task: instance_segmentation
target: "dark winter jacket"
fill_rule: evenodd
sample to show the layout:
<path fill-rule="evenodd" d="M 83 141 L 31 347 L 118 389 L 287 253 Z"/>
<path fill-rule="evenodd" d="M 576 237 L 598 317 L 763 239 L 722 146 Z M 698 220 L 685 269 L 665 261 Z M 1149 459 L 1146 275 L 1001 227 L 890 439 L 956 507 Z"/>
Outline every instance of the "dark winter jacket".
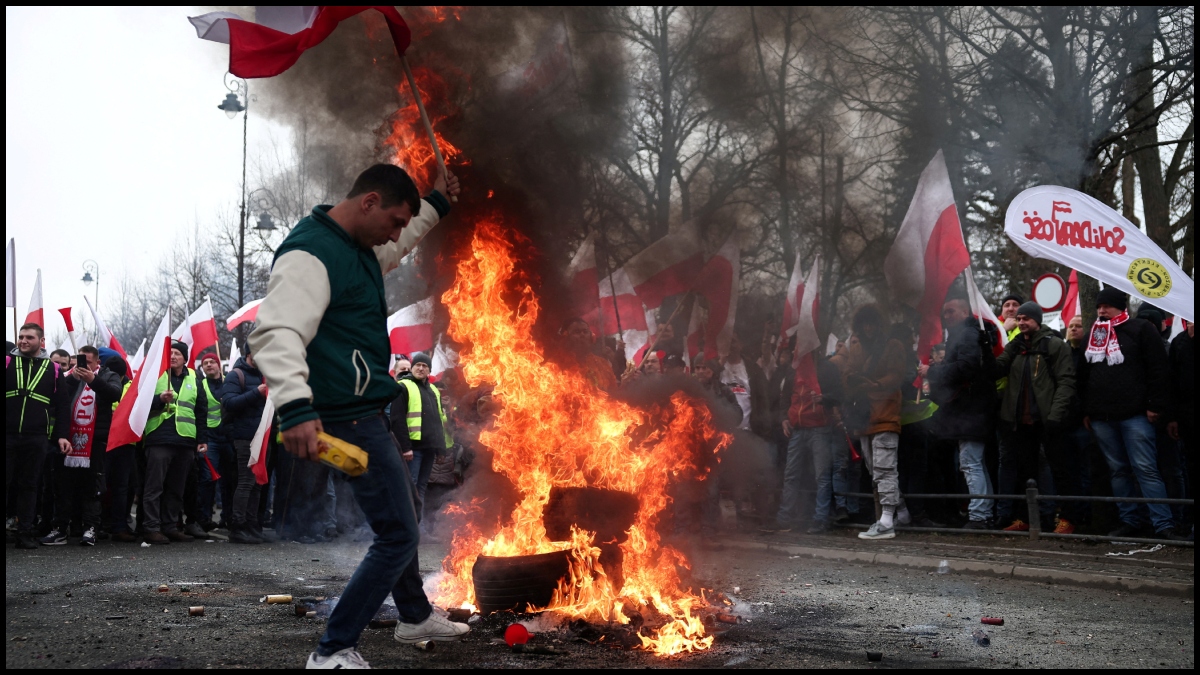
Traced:
<path fill-rule="evenodd" d="M 169 417 L 159 426 L 145 436 L 144 441 L 146 446 L 180 446 L 193 447 L 207 443 L 207 428 L 205 423 L 208 401 L 202 390 L 198 390 L 195 404 L 196 438 L 183 437 L 178 433 L 174 416 Z M 185 367 L 180 375 L 176 375 L 168 368 L 170 390 L 178 392 L 182 389 L 184 380 L 190 371 L 195 380 L 198 388 L 203 375 Z M 160 414 L 166 405 L 159 396 L 154 396 L 151 404 L 150 415 L 153 417 Z"/>
<path fill-rule="evenodd" d="M 1069 345 L 1049 328 L 1043 326 L 1030 335 L 1022 333 L 1008 343 L 1000 356 L 996 358 L 994 377 L 1008 377 L 1008 385 L 1003 391 L 999 418 L 1009 425 L 1025 423 L 1028 413 L 1028 423 L 1047 423 L 1060 426 L 1069 421 L 1076 386 L 1073 354 Z"/>
<path fill-rule="evenodd" d="M 258 386 L 264 382 L 261 372 L 256 368 L 248 364 L 244 357 L 238 359 L 233 369 L 226 376 L 217 396 L 221 401 L 224 411 L 222 428 L 228 441 L 249 441 L 253 439 L 259 425 L 266 402 L 266 397 L 259 393 Z"/>
<path fill-rule="evenodd" d="M 1185 331 L 1176 337 L 1171 343 L 1169 356 L 1170 364 L 1170 373 L 1173 385 L 1172 390 L 1172 420 L 1189 425 L 1193 423 L 1195 402 L 1194 395 L 1194 338 Z"/>
<path fill-rule="evenodd" d="M 52 439 L 65 439 L 69 436 L 70 407 L 71 401 L 66 390 L 65 376 L 53 362 L 46 358 L 21 356 L 15 352 L 6 356 L 6 434 L 38 435 Z M 44 364 L 46 369 L 39 379 L 36 375 Z M 36 378 L 36 386 L 30 386 Z"/>
<path fill-rule="evenodd" d="M 97 372 L 90 386 L 96 397 L 96 419 L 92 444 L 93 449 L 106 447 L 113 414 L 113 405 L 119 401 L 124 389 L 123 384 L 123 374 L 115 372 L 106 367 L 102 367 Z M 63 381 L 71 407 L 75 406 L 75 401 L 83 390 L 84 382 L 68 375 Z"/>
<path fill-rule="evenodd" d="M 938 437 L 950 440 L 964 440 L 983 441 L 991 437 L 995 406 L 996 384 L 992 372 L 991 351 L 982 349 L 981 341 L 986 339 L 975 318 L 970 318 L 949 329 L 944 360 L 930 367 L 927 374 L 932 398 L 939 407 L 931 421 L 931 431 Z"/>
<path fill-rule="evenodd" d="M 414 383 L 421 396 L 421 439 L 413 440 L 408 437 L 406 420 L 409 398 L 407 386 L 401 386 L 399 395 L 391 402 L 389 414 L 391 429 L 402 450 L 406 452 L 416 449 L 427 449 L 442 450 L 446 448 L 445 432 L 441 420 L 442 412 L 439 408 L 439 400 L 427 378 L 420 380 L 410 377 L 406 378 Z"/>
<path fill-rule="evenodd" d="M 1157 330 L 1147 321 L 1134 318 L 1122 323 L 1114 329 L 1123 357 L 1123 363 L 1108 366 L 1107 361 L 1092 363 L 1085 360 L 1083 370 L 1078 375 L 1083 396 L 1084 412 L 1090 417 L 1102 420 L 1123 420 L 1147 412 L 1168 413 L 1171 391 L 1167 374 L 1168 358 Z"/>

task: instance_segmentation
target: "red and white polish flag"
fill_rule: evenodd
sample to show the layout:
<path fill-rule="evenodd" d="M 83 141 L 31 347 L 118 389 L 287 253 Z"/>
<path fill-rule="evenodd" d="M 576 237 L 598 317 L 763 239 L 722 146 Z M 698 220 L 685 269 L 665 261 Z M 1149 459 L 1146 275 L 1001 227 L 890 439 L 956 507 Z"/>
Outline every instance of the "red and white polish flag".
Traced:
<path fill-rule="evenodd" d="M 170 312 L 169 307 L 149 347 L 149 352 L 144 362 L 135 373 L 130 387 L 126 390 L 113 414 L 107 450 L 112 450 L 141 440 L 149 414 L 158 380 L 169 366 L 170 352 Z"/>
<path fill-rule="evenodd" d="M 1069 325 L 1072 318 L 1077 315 L 1081 314 L 1079 295 L 1078 272 L 1073 269 L 1070 274 L 1066 294 L 1061 312 L 1061 317 L 1064 327 Z"/>
<path fill-rule="evenodd" d="M 132 378 L 140 369 L 145 359 L 145 352 L 146 340 L 144 337 L 143 339 L 133 356 L 129 359 L 128 363 L 131 373 L 130 377 Z"/>
<path fill-rule="evenodd" d="M 189 18 L 201 39 L 230 44 L 229 72 L 241 78 L 271 77 L 280 74 L 295 64 L 304 51 L 318 45 L 332 33 L 339 23 L 371 8 L 383 14 L 398 54 L 403 56 L 411 41 L 411 31 L 394 6 L 258 6 L 255 10 L 256 22 L 247 21 L 230 12 L 214 12 Z"/>
<path fill-rule="evenodd" d="M 732 235 L 705 265 L 694 283 L 693 290 L 708 301 L 707 319 L 703 327 L 704 335 L 704 357 L 709 359 L 727 355 L 733 334 L 740 278 L 740 252 L 736 235 Z M 688 350 L 690 356 L 698 351 L 698 336 L 692 334 L 693 322 L 689 321 Z"/>
<path fill-rule="evenodd" d="M 71 314 L 72 310 L 69 306 L 58 310 L 63 319 L 67 330 L 68 340 L 71 347 L 71 354 L 78 354 L 75 336 L 75 330 Z"/>
<path fill-rule="evenodd" d="M 928 361 L 931 347 L 942 341 L 941 310 L 952 282 L 968 267 L 970 261 L 957 212 L 950 180 L 943 153 L 939 150 L 920 176 L 916 191 L 894 243 L 885 260 L 884 267 L 885 276 L 894 295 L 898 300 L 916 309 L 921 317 L 917 354 L 923 363 Z"/>
<path fill-rule="evenodd" d="M 84 298 L 92 315 L 97 328 L 99 340 L 104 342 L 109 348 L 115 351 L 128 363 L 128 356 L 116 337 L 96 311 L 89 300 L 86 296 Z"/>
<path fill-rule="evenodd" d="M 270 438 L 270 432 L 274 418 L 275 408 L 272 398 L 268 395 L 258 426 L 250 446 L 251 453 L 247 465 L 251 469 L 258 485 L 266 485 L 269 479 L 267 471 L 268 449 Z"/>
<path fill-rule="evenodd" d="M 664 236 L 626 262 L 624 270 L 636 294 L 648 310 L 656 310 L 661 306 L 665 298 L 691 290 L 704 265 L 703 253 L 691 222 L 681 226 L 678 231 Z"/>
<path fill-rule="evenodd" d="M 609 276 L 599 282 L 599 292 L 601 309 L 602 329 L 604 335 L 620 334 L 620 338 L 625 344 L 625 356 L 627 360 L 634 360 L 639 351 L 648 344 L 649 338 L 654 331 L 653 311 L 646 308 L 636 294 L 624 267 L 617 269 Z"/>
<path fill-rule="evenodd" d="M 795 327 L 799 319 L 799 296 L 803 292 L 804 282 L 804 276 L 801 265 L 801 255 L 797 253 L 786 291 L 785 304 L 782 315 L 779 349 L 782 350 L 788 340 L 795 332 Z"/>
<path fill-rule="evenodd" d="M 819 318 L 820 256 L 818 255 L 814 260 L 809 272 L 802 286 L 802 293 L 797 304 L 798 316 L 795 328 L 796 346 L 794 351 L 792 365 L 798 369 L 803 357 L 818 349 L 821 345 L 817 327 Z"/>
<path fill-rule="evenodd" d="M 583 318 L 590 326 L 594 334 L 602 334 L 603 328 L 599 310 L 599 283 L 593 234 L 588 235 L 580 245 L 567 269 L 567 278 L 570 285 L 570 304 L 573 315 Z"/>
<path fill-rule="evenodd" d="M 230 316 L 226 321 L 226 329 L 231 332 L 238 326 L 245 322 L 255 322 L 257 313 L 259 307 L 264 299 L 257 299 L 246 304 Z"/>
<path fill-rule="evenodd" d="M 392 353 L 411 356 L 414 352 L 428 352 L 434 345 L 432 328 L 434 315 L 434 302 L 435 298 L 432 296 L 397 311 L 388 318 L 387 325 Z"/>
<path fill-rule="evenodd" d="M 28 312 L 26 317 L 24 323 L 33 323 L 45 329 L 44 307 L 42 295 L 42 279 L 41 270 L 38 268 L 34 288 L 32 294 Z"/>
<path fill-rule="evenodd" d="M 198 308 L 183 322 L 176 328 L 171 337 L 187 345 L 189 349 L 188 360 L 188 367 L 194 368 L 200 354 L 210 350 L 216 351 L 218 334 L 214 315 L 211 300 L 207 300 Z"/>

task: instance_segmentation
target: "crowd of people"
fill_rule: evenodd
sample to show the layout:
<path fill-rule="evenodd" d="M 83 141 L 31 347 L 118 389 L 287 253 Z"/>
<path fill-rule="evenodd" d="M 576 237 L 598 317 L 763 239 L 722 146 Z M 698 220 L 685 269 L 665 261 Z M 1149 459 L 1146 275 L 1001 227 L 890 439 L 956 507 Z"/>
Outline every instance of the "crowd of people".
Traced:
<path fill-rule="evenodd" d="M 225 373 L 217 353 L 206 350 L 190 368 L 188 344 L 172 343 L 169 367 L 157 383 L 141 442 L 107 449 L 114 410 L 130 384 L 128 364 L 116 351 L 86 345 L 74 356 L 62 350 L 45 352 L 43 328 L 32 323 L 19 327 L 18 342 L 7 349 L 6 518 L 9 537 L 21 549 L 63 545 L 73 539 L 86 546 L 99 540 L 164 545 L 211 538 L 213 530 L 237 544 L 258 544 L 281 537 L 310 544 L 359 533 L 365 521 L 345 488 L 346 475 L 317 463 L 297 461 L 270 439 L 264 483 L 251 467 L 251 447 L 267 402 L 267 386 L 247 343 L 241 347 L 242 354 Z M 451 411 L 440 392 L 450 378 L 435 387 L 429 383 L 430 357 L 419 354 L 397 360 L 396 376 L 404 388 L 392 407 L 395 432 L 421 500 L 432 490 L 440 503 L 443 494 L 461 483 L 469 454 L 452 436 Z M 471 415 L 477 419 L 477 396 L 472 401 Z"/>

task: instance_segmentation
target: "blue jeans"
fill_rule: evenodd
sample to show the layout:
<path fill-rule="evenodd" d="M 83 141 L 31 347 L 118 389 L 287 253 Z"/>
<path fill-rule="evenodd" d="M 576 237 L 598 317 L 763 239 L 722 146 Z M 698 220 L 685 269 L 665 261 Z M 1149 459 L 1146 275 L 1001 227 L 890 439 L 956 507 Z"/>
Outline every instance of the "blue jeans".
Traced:
<path fill-rule="evenodd" d="M 423 590 L 418 564 L 417 551 L 419 536 L 411 479 L 382 416 L 373 416 L 350 422 L 333 422 L 323 425 L 326 432 L 362 448 L 368 455 L 368 469 L 363 475 L 348 479 L 355 497 L 375 535 L 374 541 L 344 590 L 329 619 L 326 630 L 316 651 L 323 656 L 356 646 L 363 630 L 378 611 L 388 594 L 392 594 L 401 622 L 418 624 L 428 618 L 432 608 Z"/>
<path fill-rule="evenodd" d="M 991 481 L 984 460 L 985 443 L 979 441 L 959 440 L 958 445 L 959 449 L 958 460 L 959 466 L 971 494 L 992 494 Z M 969 503 L 968 511 L 970 520 L 975 521 L 986 521 L 991 519 L 992 515 L 993 500 L 985 499 L 972 499 Z"/>
<path fill-rule="evenodd" d="M 810 456 L 814 470 L 817 488 L 816 507 L 813 520 L 823 522 L 831 520 L 831 509 L 834 491 L 845 492 L 845 467 L 832 450 L 832 433 L 829 427 L 795 428 L 788 440 L 788 450 L 784 473 L 783 489 L 780 507 L 776 520 L 781 523 L 792 523 L 799 520 L 803 470 Z"/>
<path fill-rule="evenodd" d="M 1156 440 L 1154 427 L 1144 415 L 1137 415 L 1128 419 L 1117 421 L 1092 420 L 1091 427 L 1112 474 L 1113 495 L 1117 497 L 1136 497 L 1140 488 L 1141 497 L 1167 499 L 1167 492 L 1157 464 Z M 1144 504 L 1148 511 L 1155 530 L 1160 532 L 1173 526 L 1172 514 L 1168 504 Z M 1117 503 L 1121 522 L 1137 528 L 1144 522 L 1138 511 L 1138 505 L 1130 503 Z"/>
<path fill-rule="evenodd" d="M 438 453 L 435 448 L 413 448 L 413 459 L 408 462 L 420 503 L 423 505 L 428 484 L 432 469 Z"/>

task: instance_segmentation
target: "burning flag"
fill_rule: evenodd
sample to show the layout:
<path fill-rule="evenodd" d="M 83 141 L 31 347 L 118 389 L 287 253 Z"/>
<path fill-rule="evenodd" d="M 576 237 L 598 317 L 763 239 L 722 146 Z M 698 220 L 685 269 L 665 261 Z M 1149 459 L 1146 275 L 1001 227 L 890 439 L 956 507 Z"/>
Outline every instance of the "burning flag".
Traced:
<path fill-rule="evenodd" d="M 303 52 L 325 40 L 341 22 L 368 9 L 374 9 L 383 14 L 398 55 L 404 55 L 411 42 L 411 33 L 405 21 L 393 6 L 257 6 L 255 13 L 258 23 L 244 20 L 239 15 L 227 12 L 214 12 L 189 18 L 201 39 L 230 44 L 229 73 L 244 78 L 271 77 L 280 74 L 295 64 Z"/>
<path fill-rule="evenodd" d="M 954 200 L 952 187 L 943 154 L 940 149 L 921 174 L 914 196 L 894 243 L 885 260 L 884 270 L 887 281 L 897 299 L 917 310 L 921 315 L 918 355 L 922 362 L 928 362 L 931 347 L 942 341 L 941 310 L 951 284 L 968 266 L 970 262 Z"/>
<path fill-rule="evenodd" d="M 169 367 L 170 359 L 170 311 L 169 307 L 150 345 L 150 350 L 145 361 L 136 371 L 131 384 L 125 392 L 113 414 L 107 450 L 138 442 L 142 437 L 149 414 L 158 380 Z M 134 358 L 135 362 L 141 353 L 141 347 Z"/>

